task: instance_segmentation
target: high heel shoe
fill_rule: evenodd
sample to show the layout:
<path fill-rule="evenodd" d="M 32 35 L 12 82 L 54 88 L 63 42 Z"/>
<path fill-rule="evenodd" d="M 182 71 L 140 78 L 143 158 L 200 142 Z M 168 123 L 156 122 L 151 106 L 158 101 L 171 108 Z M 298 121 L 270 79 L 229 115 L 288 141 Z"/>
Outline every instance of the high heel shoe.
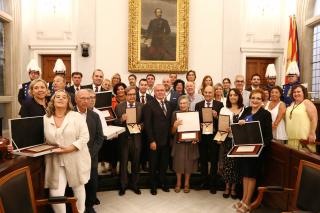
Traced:
<path fill-rule="evenodd" d="M 223 194 L 223 198 L 229 198 L 230 194 L 230 189 L 228 188 L 226 188 L 225 192 Z"/>
<path fill-rule="evenodd" d="M 239 213 L 250 213 L 251 211 L 250 206 L 249 206 L 244 203 L 241 204 L 243 205 L 239 208 L 238 208 L 236 212 Z"/>
<path fill-rule="evenodd" d="M 233 188 L 231 191 L 231 195 L 230 193 L 232 199 L 235 199 L 233 200 L 237 199 L 237 195 L 235 190 Z"/>
<path fill-rule="evenodd" d="M 179 193 L 181 189 L 181 187 L 179 186 L 175 186 L 174 192 L 175 191 L 177 193 Z"/>
<path fill-rule="evenodd" d="M 189 185 L 185 185 L 187 186 L 184 186 L 184 193 L 189 193 L 190 192 L 190 188 Z"/>

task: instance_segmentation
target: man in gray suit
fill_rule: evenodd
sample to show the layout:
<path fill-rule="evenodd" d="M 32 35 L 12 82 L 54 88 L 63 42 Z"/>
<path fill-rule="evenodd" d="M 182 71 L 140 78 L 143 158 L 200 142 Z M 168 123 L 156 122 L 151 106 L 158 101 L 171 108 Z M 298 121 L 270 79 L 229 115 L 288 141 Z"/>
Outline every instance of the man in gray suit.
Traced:
<path fill-rule="evenodd" d="M 85 89 L 81 89 L 76 93 L 75 100 L 77 105 L 76 109 L 86 120 L 88 127 L 90 138 L 89 142 L 87 143 L 91 157 L 91 168 L 90 179 L 85 186 L 86 192 L 86 213 L 94 213 L 93 205 L 95 204 L 96 198 L 96 194 L 98 186 L 98 155 L 99 151 L 102 146 L 104 138 L 102 129 L 102 125 L 98 114 L 88 109 L 90 102 L 90 93 Z"/>
<path fill-rule="evenodd" d="M 126 132 L 119 135 L 120 149 L 120 188 L 119 195 L 121 196 L 125 194 L 126 189 L 128 186 L 128 171 L 127 171 L 129 155 L 131 159 L 131 186 L 133 191 L 137 194 L 142 194 L 138 187 L 139 173 L 139 166 L 141 147 L 141 132 L 137 133 L 130 132 L 127 125 L 127 117 L 128 119 L 127 110 L 129 108 L 136 108 L 136 122 L 129 125 L 137 127 L 141 126 L 142 120 L 142 110 L 143 104 L 136 101 L 136 87 L 127 87 L 125 91 L 126 95 L 126 102 L 119 103 L 116 107 L 115 110 L 117 117 L 115 124 L 126 128 Z"/>

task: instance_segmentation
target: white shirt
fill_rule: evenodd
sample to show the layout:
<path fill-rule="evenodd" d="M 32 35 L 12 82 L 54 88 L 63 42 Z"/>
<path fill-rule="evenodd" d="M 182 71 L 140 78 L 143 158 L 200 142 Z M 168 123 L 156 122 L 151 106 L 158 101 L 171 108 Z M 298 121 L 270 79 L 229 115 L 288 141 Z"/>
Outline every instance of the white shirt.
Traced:
<path fill-rule="evenodd" d="M 205 107 L 210 107 L 211 108 L 212 108 L 213 102 L 213 100 L 212 100 L 209 102 L 208 102 L 205 100 L 204 108 Z M 210 105 L 208 106 L 207 103 L 210 103 Z"/>
<path fill-rule="evenodd" d="M 94 85 L 96 84 L 92 84 L 93 89 L 94 93 L 96 91 L 96 87 L 98 87 L 98 92 L 102 91 L 101 90 L 101 85 L 99 86 Z"/>
<path fill-rule="evenodd" d="M 107 136 L 107 130 L 108 126 L 107 128 L 107 123 L 105 118 L 102 112 L 94 107 L 93 110 L 95 112 L 98 114 L 101 121 L 103 133 L 104 136 Z"/>
<path fill-rule="evenodd" d="M 148 88 L 146 92 L 148 94 L 152 96 L 154 96 L 154 88 L 152 87 L 153 88 Z"/>
<path fill-rule="evenodd" d="M 129 104 L 131 103 L 127 102 L 127 108 L 135 108 L 135 103 Z M 131 105 L 132 105 L 132 106 L 131 107 Z"/>
<path fill-rule="evenodd" d="M 159 104 L 162 109 L 162 103 L 160 102 L 163 102 L 163 105 L 166 111 L 167 111 L 166 104 L 165 105 L 165 100 L 162 100 L 156 99 L 159 103 Z"/>
<path fill-rule="evenodd" d="M 87 108 L 85 112 L 81 112 L 78 107 L 77 105 L 77 110 L 80 114 L 83 118 L 84 116 L 85 121 L 86 120 L 87 112 Z"/>

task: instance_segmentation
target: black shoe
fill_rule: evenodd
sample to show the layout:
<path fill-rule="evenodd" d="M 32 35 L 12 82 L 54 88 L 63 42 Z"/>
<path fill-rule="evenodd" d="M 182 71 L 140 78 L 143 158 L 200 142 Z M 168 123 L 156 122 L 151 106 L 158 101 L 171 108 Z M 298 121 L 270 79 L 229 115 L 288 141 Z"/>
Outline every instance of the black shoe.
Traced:
<path fill-rule="evenodd" d="M 97 197 L 94 202 L 94 205 L 100 205 L 100 201 Z"/>
<path fill-rule="evenodd" d="M 166 192 L 170 192 L 170 190 L 168 186 L 167 185 L 163 185 L 162 188 L 163 191 Z"/>
<path fill-rule="evenodd" d="M 229 198 L 230 196 L 230 188 L 229 191 L 227 193 L 223 193 L 223 198 Z"/>
<path fill-rule="evenodd" d="M 93 207 L 86 207 L 85 209 L 85 213 L 96 213 L 96 212 Z"/>
<path fill-rule="evenodd" d="M 236 200 L 238 196 L 237 195 L 235 191 L 233 190 L 231 190 L 231 198 L 235 200 L 235 198 Z"/>
<path fill-rule="evenodd" d="M 151 188 L 150 193 L 153 195 L 157 195 L 157 189 L 155 188 Z"/>
<path fill-rule="evenodd" d="M 123 196 L 125 194 L 126 190 L 126 189 L 121 188 L 119 191 L 119 196 Z"/>
<path fill-rule="evenodd" d="M 212 194 L 216 194 L 216 188 L 215 187 L 211 187 L 210 190 L 211 195 Z"/>
<path fill-rule="evenodd" d="M 138 188 L 134 188 L 132 189 L 135 194 L 140 195 L 141 194 L 141 190 Z"/>

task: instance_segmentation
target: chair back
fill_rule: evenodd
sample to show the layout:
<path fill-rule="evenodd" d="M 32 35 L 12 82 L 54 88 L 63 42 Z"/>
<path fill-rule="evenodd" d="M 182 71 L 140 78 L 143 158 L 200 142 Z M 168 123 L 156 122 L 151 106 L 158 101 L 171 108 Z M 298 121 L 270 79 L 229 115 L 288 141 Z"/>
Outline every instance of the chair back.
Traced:
<path fill-rule="evenodd" d="M 30 172 L 29 167 L 23 167 L 8 174 L 0 178 L 0 212 L 9 213 L 13 212 L 26 213 L 33 213 L 37 212 L 36 207 L 32 184 Z"/>
<path fill-rule="evenodd" d="M 295 203 L 297 208 L 300 210 L 314 212 L 320 212 L 320 165 L 312 163 L 307 161 L 301 160 L 299 166 L 298 174 L 297 178 L 296 187 L 296 192 L 294 198 Z"/>

